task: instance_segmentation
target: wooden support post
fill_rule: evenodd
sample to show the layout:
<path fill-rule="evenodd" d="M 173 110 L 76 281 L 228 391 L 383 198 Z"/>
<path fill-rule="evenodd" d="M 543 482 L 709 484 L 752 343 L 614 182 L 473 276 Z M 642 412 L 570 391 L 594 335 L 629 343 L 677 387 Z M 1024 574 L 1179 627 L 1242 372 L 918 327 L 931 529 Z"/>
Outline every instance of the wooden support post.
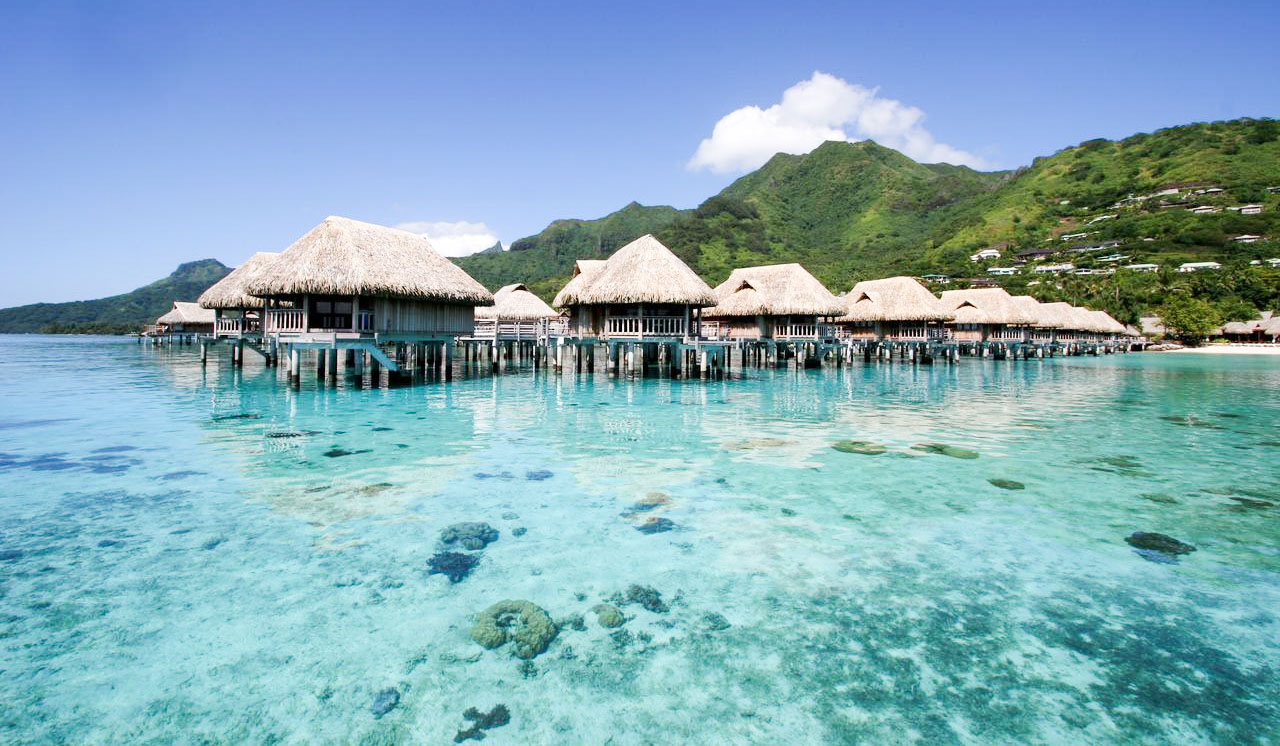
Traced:
<path fill-rule="evenodd" d="M 327 350 L 327 374 L 330 385 L 336 385 L 336 381 L 338 365 L 338 348 L 334 347 Z"/>

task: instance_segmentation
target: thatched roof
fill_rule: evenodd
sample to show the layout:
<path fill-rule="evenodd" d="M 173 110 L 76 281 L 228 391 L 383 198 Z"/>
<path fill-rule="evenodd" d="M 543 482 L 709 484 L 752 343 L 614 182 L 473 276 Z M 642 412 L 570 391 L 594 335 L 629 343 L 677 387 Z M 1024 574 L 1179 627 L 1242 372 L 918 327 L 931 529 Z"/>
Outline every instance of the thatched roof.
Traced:
<path fill-rule="evenodd" d="M 949 321 L 955 318 L 955 314 L 915 278 L 899 276 L 890 278 L 859 282 L 843 298 L 844 314 L 836 321 Z"/>
<path fill-rule="evenodd" d="M 942 291 L 941 300 L 944 306 L 955 311 L 955 323 L 973 324 L 1032 325 L 1035 321 L 1015 303 L 1012 296 L 1002 288 L 976 288 Z"/>
<path fill-rule="evenodd" d="M 703 311 L 703 315 L 710 318 L 797 315 L 831 316 L 842 313 L 842 303 L 800 264 L 791 263 L 734 269 L 726 281 L 715 288 L 714 292 L 718 301 L 717 305 Z"/>
<path fill-rule="evenodd" d="M 436 252 L 425 238 L 416 234 L 341 217 L 331 216 L 296 241 L 271 263 L 269 270 L 247 282 L 244 290 L 251 295 L 268 296 L 312 294 L 387 296 L 465 305 L 491 305 L 494 299 L 486 289 L 457 266 Z"/>
<path fill-rule="evenodd" d="M 1075 331 L 1088 332 L 1098 332 L 1097 323 L 1089 310 L 1081 307 L 1074 306 L 1070 306 L 1067 329 Z"/>
<path fill-rule="evenodd" d="M 1061 313 L 1051 308 L 1028 295 L 1020 296 L 1012 296 L 1012 300 L 1019 309 L 1033 319 L 1033 326 L 1039 328 L 1060 328 L 1065 324 Z"/>
<path fill-rule="evenodd" d="M 1140 328 L 1144 335 L 1153 336 L 1163 335 L 1167 331 L 1160 317 L 1156 316 L 1146 316 L 1139 319 Z"/>
<path fill-rule="evenodd" d="M 1105 312 L 1090 310 L 1086 313 L 1088 313 L 1094 324 L 1092 331 L 1107 334 L 1123 334 L 1125 330 L 1123 325 Z"/>
<path fill-rule="evenodd" d="M 279 253 L 257 252 L 249 259 L 203 293 L 197 301 L 205 309 L 226 309 L 261 308 L 265 302 L 260 298 L 245 293 L 245 286 L 251 280 L 261 276 L 275 258 L 279 257 Z"/>
<path fill-rule="evenodd" d="M 588 285 L 604 268 L 606 260 L 595 260 L 579 259 L 575 263 L 571 278 L 553 300 L 553 306 L 561 308 L 574 304 Z"/>
<path fill-rule="evenodd" d="M 554 300 L 557 306 L 619 304 L 687 304 L 695 306 L 715 306 L 716 298 L 710 287 L 690 268 L 665 246 L 651 235 L 645 235 L 620 248 L 606 260 L 603 268 L 574 292 L 567 294 L 568 284 Z"/>
<path fill-rule="evenodd" d="M 557 312 L 529 290 L 525 284 L 512 284 L 503 287 L 494 293 L 494 305 L 475 308 L 475 317 L 479 319 L 496 319 L 522 321 L 535 320 L 558 316 Z"/>
<path fill-rule="evenodd" d="M 1143 334 L 1134 326 L 1130 324 L 1126 324 L 1124 327 L 1125 334 L 1130 337 L 1137 338 L 1143 337 Z"/>
<path fill-rule="evenodd" d="M 175 301 L 171 310 L 157 319 L 156 325 L 172 326 L 182 324 L 213 324 L 215 320 L 215 312 L 211 309 L 202 308 L 198 303 Z"/>
<path fill-rule="evenodd" d="M 1060 302 L 1039 303 L 1040 320 L 1036 325 L 1045 328 L 1059 328 L 1069 330 L 1074 330 L 1075 316 L 1072 305 L 1066 302 Z"/>

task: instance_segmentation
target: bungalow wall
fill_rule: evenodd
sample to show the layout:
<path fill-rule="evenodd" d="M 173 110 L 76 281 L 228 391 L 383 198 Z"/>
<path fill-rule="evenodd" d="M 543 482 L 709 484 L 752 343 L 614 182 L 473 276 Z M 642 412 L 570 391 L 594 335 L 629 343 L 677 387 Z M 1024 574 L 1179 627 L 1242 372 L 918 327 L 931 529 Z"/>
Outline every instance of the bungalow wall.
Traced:
<path fill-rule="evenodd" d="M 373 324 L 378 334 L 401 334 L 443 336 L 449 337 L 470 335 L 474 330 L 474 305 L 441 304 L 410 299 L 376 298 L 373 303 Z"/>

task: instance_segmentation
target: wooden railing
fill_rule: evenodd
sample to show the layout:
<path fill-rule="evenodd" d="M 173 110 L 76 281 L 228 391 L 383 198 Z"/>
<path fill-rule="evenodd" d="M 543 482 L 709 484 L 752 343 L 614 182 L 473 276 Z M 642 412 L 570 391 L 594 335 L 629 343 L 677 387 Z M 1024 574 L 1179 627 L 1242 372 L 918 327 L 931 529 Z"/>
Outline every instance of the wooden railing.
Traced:
<path fill-rule="evenodd" d="M 254 333 L 261 330 L 261 321 L 256 318 L 221 318 L 216 320 L 214 330 L 215 336 L 238 336 L 247 333 Z"/>
<path fill-rule="evenodd" d="M 681 317 L 609 317 L 606 321 L 606 332 L 608 336 L 631 337 L 658 336 L 685 336 L 687 328 L 685 319 Z"/>
<path fill-rule="evenodd" d="M 507 321 L 491 319 L 476 319 L 472 337 L 480 339 L 496 339 L 522 341 L 543 339 L 549 337 L 561 337 L 569 335 L 569 326 L 567 318 L 557 318 L 517 321 Z"/>
<path fill-rule="evenodd" d="M 267 325 L 266 331 L 277 333 L 297 333 L 306 331 L 306 315 L 304 311 L 296 309 L 268 309 L 266 313 Z"/>
<path fill-rule="evenodd" d="M 1020 341 L 1026 338 L 1027 334 L 1027 329 L 1023 327 L 1011 327 L 1001 326 L 992 330 L 989 336 L 990 339 L 1004 341 Z"/>
<path fill-rule="evenodd" d="M 816 339 L 818 334 L 818 325 L 815 323 L 800 323 L 798 324 L 783 324 L 775 325 L 773 335 L 775 339 Z"/>
<path fill-rule="evenodd" d="M 348 322 L 332 328 L 322 326 L 308 327 L 306 313 L 299 309 L 267 309 L 266 314 L 266 331 L 272 333 L 305 333 L 310 331 L 325 332 L 352 332 Z M 373 311 L 359 310 L 354 317 L 355 331 L 361 333 L 370 333 L 375 331 Z M 258 321 L 248 320 L 254 327 L 245 331 L 257 330 Z M 340 317 L 351 321 L 350 316 Z M 336 318 L 332 316 L 319 318 Z"/>

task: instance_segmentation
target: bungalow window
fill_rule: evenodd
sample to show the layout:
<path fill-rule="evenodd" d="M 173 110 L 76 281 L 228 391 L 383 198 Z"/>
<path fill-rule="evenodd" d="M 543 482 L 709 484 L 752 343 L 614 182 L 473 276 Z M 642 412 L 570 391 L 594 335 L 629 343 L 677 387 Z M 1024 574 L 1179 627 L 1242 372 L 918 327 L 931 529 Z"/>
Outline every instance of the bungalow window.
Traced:
<path fill-rule="evenodd" d="M 353 305 L 351 301 L 316 300 L 313 304 L 313 322 L 311 326 L 324 329 L 349 329 L 352 325 L 352 313 Z"/>

